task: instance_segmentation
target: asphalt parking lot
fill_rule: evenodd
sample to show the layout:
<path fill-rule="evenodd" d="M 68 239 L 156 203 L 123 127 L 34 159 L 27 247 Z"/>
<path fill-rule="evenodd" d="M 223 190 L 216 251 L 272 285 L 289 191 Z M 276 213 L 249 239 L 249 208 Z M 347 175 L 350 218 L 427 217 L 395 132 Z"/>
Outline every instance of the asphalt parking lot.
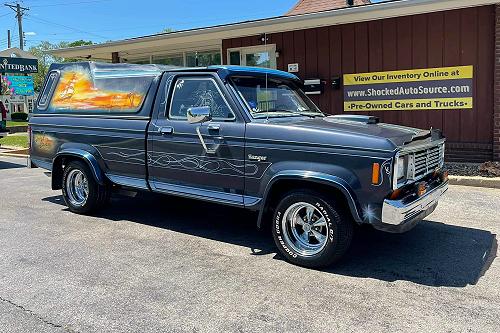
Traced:
<path fill-rule="evenodd" d="M 27 169 L 22 166 L 23 160 L 0 157 L 0 331 L 5 332 L 369 332 L 498 332 L 500 328 L 500 268 L 497 241 L 500 230 L 500 190 L 452 186 L 435 213 L 409 233 L 402 235 L 390 235 L 367 229 L 360 230 L 348 258 L 337 266 L 321 271 L 305 269 L 288 264 L 277 254 L 270 236 L 255 229 L 253 215 L 240 210 L 165 196 L 124 197 L 114 198 L 111 206 L 95 217 L 73 215 L 67 210 L 58 191 L 50 191 L 50 180 L 41 169 Z"/>

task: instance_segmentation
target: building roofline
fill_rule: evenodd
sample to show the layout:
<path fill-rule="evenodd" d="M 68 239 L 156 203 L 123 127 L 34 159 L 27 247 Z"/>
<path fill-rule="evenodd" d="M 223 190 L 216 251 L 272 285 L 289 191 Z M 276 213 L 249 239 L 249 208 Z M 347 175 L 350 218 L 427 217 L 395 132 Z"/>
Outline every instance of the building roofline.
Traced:
<path fill-rule="evenodd" d="M 359 22 L 370 21 L 387 18 L 420 14 L 438 11 L 442 11 L 493 4 L 498 3 L 498 0 L 393 0 L 388 2 L 375 3 L 359 6 L 342 8 L 307 14 L 288 16 L 283 16 L 226 24 L 137 37 L 100 44 L 60 49 L 48 51 L 52 54 L 63 57 L 72 58 L 86 58 L 95 54 L 102 54 L 164 46 L 193 42 L 202 42 L 208 40 L 218 40 L 257 35 L 265 33 L 273 33 Z"/>
<path fill-rule="evenodd" d="M 38 58 L 31 53 L 20 49 L 21 48 L 15 47 L 10 47 L 12 48 L 7 48 L 3 50 L 0 51 L 0 56 L 5 57 L 11 57 L 11 54 L 14 53 L 18 55 L 19 55 L 20 58 L 32 59 L 36 59 Z"/>
<path fill-rule="evenodd" d="M 302 15 L 306 13 L 298 14 L 292 14 L 298 7 L 306 1 L 307 0 L 299 0 L 295 5 L 284 14 L 284 16 Z M 333 8 L 325 10 L 316 11 L 314 12 L 330 11 L 348 7 L 347 2 L 345 2 L 345 5 L 337 8 Z M 364 6 L 372 4 L 371 0 L 365 0 L 370 2 L 366 3 L 358 4 L 353 5 L 353 7 L 357 7 Z M 385 0 L 388 1 L 399 1 L 397 0 Z M 345 1 L 346 1 L 347 0 L 342 0 Z M 364 1 L 363 0 L 359 0 L 362 1 Z"/>

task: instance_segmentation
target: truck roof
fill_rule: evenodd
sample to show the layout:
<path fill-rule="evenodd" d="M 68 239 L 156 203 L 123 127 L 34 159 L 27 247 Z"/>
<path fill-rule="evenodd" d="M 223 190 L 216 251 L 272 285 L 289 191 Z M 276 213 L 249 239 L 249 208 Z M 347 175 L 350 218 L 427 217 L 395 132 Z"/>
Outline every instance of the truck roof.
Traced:
<path fill-rule="evenodd" d="M 279 77 L 290 80 L 299 80 L 298 76 L 282 71 L 272 69 L 257 67 L 250 67 L 223 65 L 216 65 L 205 67 L 183 67 L 152 64 L 131 64 L 125 63 L 113 64 L 88 61 L 88 62 L 59 63 L 51 65 L 51 70 L 63 69 L 72 66 L 82 65 L 91 67 L 93 71 L 101 74 L 108 73 L 114 75 L 126 74 L 130 75 L 131 72 L 154 75 L 166 72 L 186 71 L 207 72 L 217 72 L 223 79 L 228 76 L 239 75 L 270 75 L 275 77 Z"/>

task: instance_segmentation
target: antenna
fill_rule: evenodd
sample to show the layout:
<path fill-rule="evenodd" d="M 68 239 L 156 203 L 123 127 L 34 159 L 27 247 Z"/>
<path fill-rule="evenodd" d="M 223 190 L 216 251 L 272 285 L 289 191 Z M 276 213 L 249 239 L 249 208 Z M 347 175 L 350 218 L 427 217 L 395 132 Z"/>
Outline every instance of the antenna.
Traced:
<path fill-rule="evenodd" d="M 267 107 L 266 114 L 266 122 L 270 121 L 269 120 L 269 103 L 268 84 L 268 73 L 266 70 L 265 77 L 265 94 L 267 102 L 266 103 L 266 109 Z M 267 31 L 264 35 L 265 51 L 268 54 L 269 58 L 268 64 L 267 66 L 269 70 L 270 60 L 270 56 L 267 45 Z"/>

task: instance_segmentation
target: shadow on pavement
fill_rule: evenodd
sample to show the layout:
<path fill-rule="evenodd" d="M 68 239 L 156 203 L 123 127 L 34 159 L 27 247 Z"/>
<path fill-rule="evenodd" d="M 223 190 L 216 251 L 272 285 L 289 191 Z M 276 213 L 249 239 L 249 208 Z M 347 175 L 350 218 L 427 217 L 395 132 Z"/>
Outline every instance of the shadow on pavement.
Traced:
<path fill-rule="evenodd" d="M 488 231 L 451 225 L 425 220 L 412 230 L 404 234 L 389 234 L 366 228 L 361 228 L 357 234 L 350 252 L 346 260 L 327 270 L 332 273 L 355 277 L 372 278 L 390 282 L 398 280 L 404 280 L 423 285 L 430 286 L 463 287 L 476 284 L 488 269 L 496 256 L 497 250 L 497 241 L 496 236 Z"/>
<path fill-rule="evenodd" d="M 388 234 L 366 227 L 358 229 L 349 254 L 343 261 L 322 271 L 346 276 L 377 279 L 390 282 L 402 280 L 428 286 L 462 287 L 476 284 L 490 266 L 496 256 L 497 250 L 497 242 L 496 235 L 484 230 L 461 227 L 425 220 L 414 229 L 405 234 Z M 258 231 L 255 226 L 256 214 L 240 209 L 192 200 L 152 194 L 142 194 L 135 198 L 114 197 L 111 205 L 95 216 L 115 221 L 129 221 L 250 248 L 253 255 L 262 255 L 276 253 L 276 249 L 270 233 Z M 61 195 L 42 199 L 52 203 L 65 205 Z M 282 259 L 278 254 L 275 259 Z"/>
<path fill-rule="evenodd" d="M 26 168 L 26 164 L 24 163 L 23 165 L 24 160 L 20 161 L 20 164 L 3 161 L 0 160 L 0 170 L 5 169 L 25 168 Z"/>

